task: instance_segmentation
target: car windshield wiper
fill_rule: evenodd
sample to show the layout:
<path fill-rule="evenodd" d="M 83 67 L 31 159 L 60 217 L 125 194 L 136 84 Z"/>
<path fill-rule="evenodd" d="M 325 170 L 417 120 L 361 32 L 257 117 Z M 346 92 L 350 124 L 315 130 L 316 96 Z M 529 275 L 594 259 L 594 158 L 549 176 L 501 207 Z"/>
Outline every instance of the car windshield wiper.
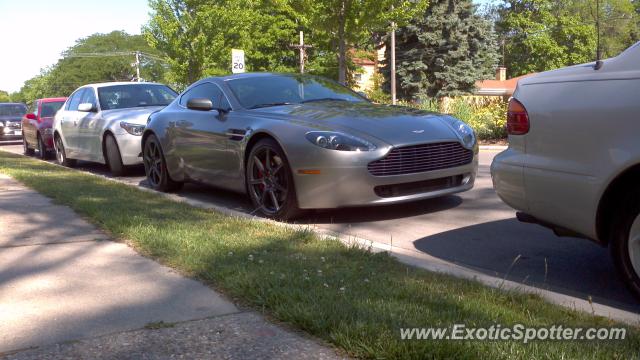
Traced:
<path fill-rule="evenodd" d="M 270 103 L 258 104 L 250 107 L 249 109 L 255 109 L 260 108 L 277 106 L 286 105 L 291 105 L 295 103 L 287 102 L 272 102 L 274 103 Z"/>
<path fill-rule="evenodd" d="M 341 98 L 332 98 L 328 97 L 326 98 L 321 98 L 305 100 L 300 103 L 304 103 L 315 102 L 326 101 L 348 101 L 347 99 Z"/>

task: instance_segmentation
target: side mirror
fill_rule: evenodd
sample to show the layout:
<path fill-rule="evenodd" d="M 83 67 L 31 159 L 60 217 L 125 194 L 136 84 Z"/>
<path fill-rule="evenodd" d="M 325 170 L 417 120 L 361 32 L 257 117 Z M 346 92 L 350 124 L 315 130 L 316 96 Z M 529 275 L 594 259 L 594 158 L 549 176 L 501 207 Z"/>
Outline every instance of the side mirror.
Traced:
<path fill-rule="evenodd" d="M 214 109 L 212 101 L 210 99 L 202 98 L 192 98 L 194 99 L 189 99 L 187 103 L 187 108 L 192 110 L 205 111 L 209 111 Z"/>
<path fill-rule="evenodd" d="M 93 104 L 91 103 L 82 103 L 78 105 L 78 111 L 85 112 L 91 112 L 95 111 L 95 108 Z"/>
<path fill-rule="evenodd" d="M 35 114 L 33 113 L 29 113 L 25 115 L 26 119 L 33 120 L 37 120 L 37 118 Z"/>

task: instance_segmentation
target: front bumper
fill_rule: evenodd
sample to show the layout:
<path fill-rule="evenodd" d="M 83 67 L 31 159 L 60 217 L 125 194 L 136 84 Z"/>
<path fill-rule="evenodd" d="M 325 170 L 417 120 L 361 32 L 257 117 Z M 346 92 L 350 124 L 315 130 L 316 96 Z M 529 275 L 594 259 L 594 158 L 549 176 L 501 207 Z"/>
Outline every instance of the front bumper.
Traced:
<path fill-rule="evenodd" d="M 476 152 L 472 162 L 466 165 L 457 167 L 412 174 L 388 176 L 372 176 L 366 165 L 373 159 L 368 157 L 358 165 L 350 166 L 313 168 L 318 171 L 314 174 L 301 174 L 305 169 L 298 167 L 293 169 L 299 208 L 305 209 L 318 209 L 395 204 L 438 197 L 470 190 L 473 186 L 476 176 L 478 164 L 478 156 Z"/>
<path fill-rule="evenodd" d="M 20 126 L 8 126 L 8 127 L 0 125 L 0 138 L 5 139 L 12 139 L 21 138 L 22 136 L 22 130 Z"/>
<path fill-rule="evenodd" d="M 118 131 L 116 135 L 116 141 L 117 141 L 123 164 L 127 166 L 134 165 L 138 165 L 143 163 L 141 149 L 141 144 L 142 136 L 138 136 L 132 135 L 121 129 L 123 131 Z"/>

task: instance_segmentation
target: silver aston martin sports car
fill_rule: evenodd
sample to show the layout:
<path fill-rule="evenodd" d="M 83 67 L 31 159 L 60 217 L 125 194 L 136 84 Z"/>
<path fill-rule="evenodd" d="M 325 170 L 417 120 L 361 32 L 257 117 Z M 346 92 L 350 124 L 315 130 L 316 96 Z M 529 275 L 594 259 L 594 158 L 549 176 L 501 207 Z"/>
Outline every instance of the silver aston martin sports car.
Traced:
<path fill-rule="evenodd" d="M 395 106 L 376 105 L 349 89 L 329 80 L 317 76 L 262 73 L 248 73 L 228 76 L 207 78 L 194 83 L 164 109 L 151 115 L 143 134 L 142 149 L 148 183 L 157 190 L 170 191 L 179 189 L 185 181 L 203 182 L 220 188 L 247 193 L 258 210 L 268 217 L 290 219 L 299 215 L 302 209 L 315 209 L 392 204 L 442 196 L 472 189 L 476 175 L 478 147 L 474 132 L 469 126 L 454 117 Z"/>

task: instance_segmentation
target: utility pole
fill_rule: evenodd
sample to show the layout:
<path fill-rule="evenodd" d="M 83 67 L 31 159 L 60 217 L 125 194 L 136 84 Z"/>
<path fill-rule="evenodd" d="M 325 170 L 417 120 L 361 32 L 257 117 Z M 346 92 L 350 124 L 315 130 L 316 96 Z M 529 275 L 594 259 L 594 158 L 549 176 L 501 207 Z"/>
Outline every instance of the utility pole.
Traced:
<path fill-rule="evenodd" d="M 300 73 L 304 73 L 305 60 L 306 54 L 306 50 L 307 48 L 311 48 L 314 46 L 310 45 L 305 45 L 304 42 L 304 35 L 303 31 L 300 31 L 299 36 L 299 43 L 298 45 L 294 44 L 290 44 L 289 47 L 294 49 L 298 49 L 300 58 L 299 63 L 300 69 Z"/>
<path fill-rule="evenodd" d="M 390 46 L 391 58 L 391 73 L 390 75 L 391 87 L 392 105 L 396 105 L 397 101 L 396 90 L 396 69 L 395 36 L 395 22 L 391 22 L 391 42 Z"/>
<path fill-rule="evenodd" d="M 596 57 L 596 61 L 600 61 L 602 56 L 601 52 L 600 39 L 600 18 L 599 14 L 600 10 L 600 1 L 596 0 L 596 24 L 597 42 Z"/>
<path fill-rule="evenodd" d="M 136 60 L 135 64 L 136 68 L 136 74 L 137 82 L 141 82 L 140 73 L 140 53 L 141 52 L 137 51 L 135 53 Z"/>

